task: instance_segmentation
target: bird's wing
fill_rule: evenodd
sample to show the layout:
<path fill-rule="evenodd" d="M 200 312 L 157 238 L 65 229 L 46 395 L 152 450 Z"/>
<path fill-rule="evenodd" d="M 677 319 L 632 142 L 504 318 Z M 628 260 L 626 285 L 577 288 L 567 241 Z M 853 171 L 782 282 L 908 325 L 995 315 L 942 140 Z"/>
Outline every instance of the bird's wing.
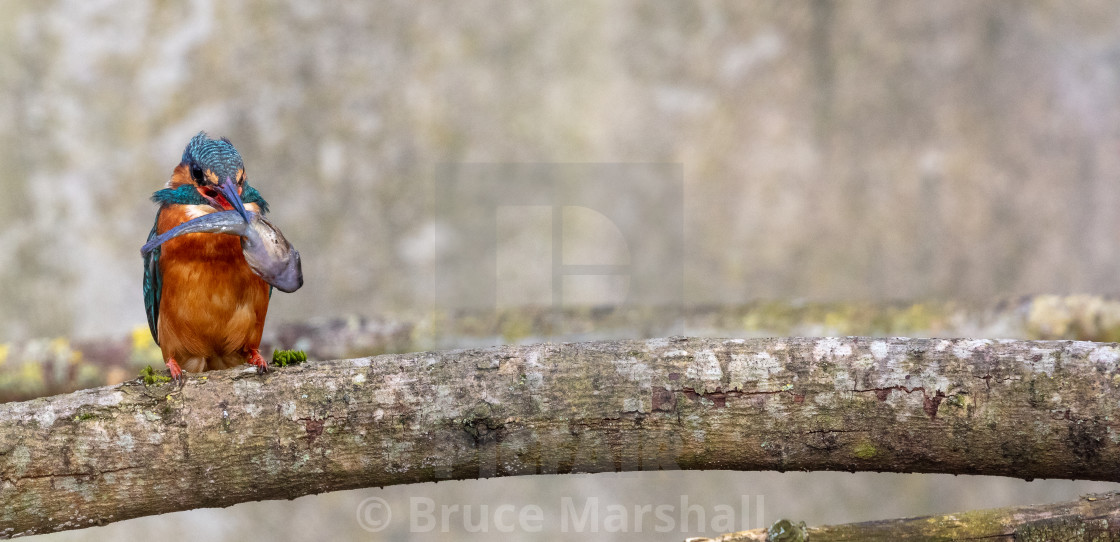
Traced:
<path fill-rule="evenodd" d="M 159 265 L 161 249 L 158 247 L 143 256 L 145 266 L 143 284 L 145 308 L 149 327 L 154 340 L 158 345 L 159 341 L 157 327 L 162 286 L 162 276 Z M 148 237 L 148 242 L 158 236 L 155 223 Z"/>

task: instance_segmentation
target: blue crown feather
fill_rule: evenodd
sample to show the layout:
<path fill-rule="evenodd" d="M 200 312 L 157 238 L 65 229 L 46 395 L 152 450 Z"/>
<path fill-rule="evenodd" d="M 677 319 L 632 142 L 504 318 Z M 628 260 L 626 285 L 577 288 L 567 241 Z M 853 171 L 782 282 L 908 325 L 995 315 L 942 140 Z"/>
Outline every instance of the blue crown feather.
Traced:
<path fill-rule="evenodd" d="M 208 169 L 212 171 L 220 178 L 236 178 L 237 171 L 244 168 L 243 161 L 240 154 L 228 139 L 224 137 L 218 140 L 210 139 L 205 132 L 200 131 L 197 135 L 192 138 L 184 150 L 181 162 L 186 164 L 195 165 L 203 169 Z"/>

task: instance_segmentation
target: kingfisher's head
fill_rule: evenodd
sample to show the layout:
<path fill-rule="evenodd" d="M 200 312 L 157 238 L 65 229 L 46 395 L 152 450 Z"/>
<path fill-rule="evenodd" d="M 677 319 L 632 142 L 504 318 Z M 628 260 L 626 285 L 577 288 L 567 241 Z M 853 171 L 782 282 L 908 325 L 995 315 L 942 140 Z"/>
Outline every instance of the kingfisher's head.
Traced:
<path fill-rule="evenodd" d="M 244 166 L 241 155 L 227 138 L 211 139 L 204 132 L 200 132 L 190 140 L 183 153 L 181 162 L 177 167 L 169 184 L 173 188 L 190 183 L 198 193 L 209 202 L 212 207 L 219 210 L 236 210 L 249 222 L 249 216 L 240 197 L 246 182 Z"/>

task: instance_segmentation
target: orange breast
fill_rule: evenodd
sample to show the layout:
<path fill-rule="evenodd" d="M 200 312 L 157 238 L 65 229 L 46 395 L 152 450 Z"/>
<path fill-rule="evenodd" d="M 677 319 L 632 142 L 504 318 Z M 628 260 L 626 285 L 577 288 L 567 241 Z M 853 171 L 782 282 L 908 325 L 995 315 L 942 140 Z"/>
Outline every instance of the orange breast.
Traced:
<path fill-rule="evenodd" d="M 224 234 L 194 233 L 175 238 L 162 245 L 160 261 L 163 282 L 158 327 L 158 333 L 165 360 L 172 356 L 188 371 L 225 368 L 245 363 L 248 350 L 259 346 L 269 299 L 269 285 L 251 271 L 244 259 L 238 237 Z M 157 224 L 157 232 L 162 233 L 198 215 L 198 206 L 169 206 L 162 209 Z"/>

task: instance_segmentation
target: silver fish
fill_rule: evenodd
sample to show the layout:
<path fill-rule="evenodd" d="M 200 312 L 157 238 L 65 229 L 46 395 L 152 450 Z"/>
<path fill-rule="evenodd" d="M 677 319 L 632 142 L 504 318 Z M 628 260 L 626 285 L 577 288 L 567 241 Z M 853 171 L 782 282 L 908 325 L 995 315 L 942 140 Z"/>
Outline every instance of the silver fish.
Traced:
<path fill-rule="evenodd" d="M 260 214 L 247 211 L 248 220 L 236 210 L 210 213 L 183 223 L 152 239 L 141 248 L 142 255 L 146 255 L 170 239 L 189 233 L 217 233 L 241 236 L 241 244 L 246 261 L 254 273 L 271 285 L 284 292 L 294 292 L 303 285 L 300 254 L 286 239 L 280 231 Z"/>

